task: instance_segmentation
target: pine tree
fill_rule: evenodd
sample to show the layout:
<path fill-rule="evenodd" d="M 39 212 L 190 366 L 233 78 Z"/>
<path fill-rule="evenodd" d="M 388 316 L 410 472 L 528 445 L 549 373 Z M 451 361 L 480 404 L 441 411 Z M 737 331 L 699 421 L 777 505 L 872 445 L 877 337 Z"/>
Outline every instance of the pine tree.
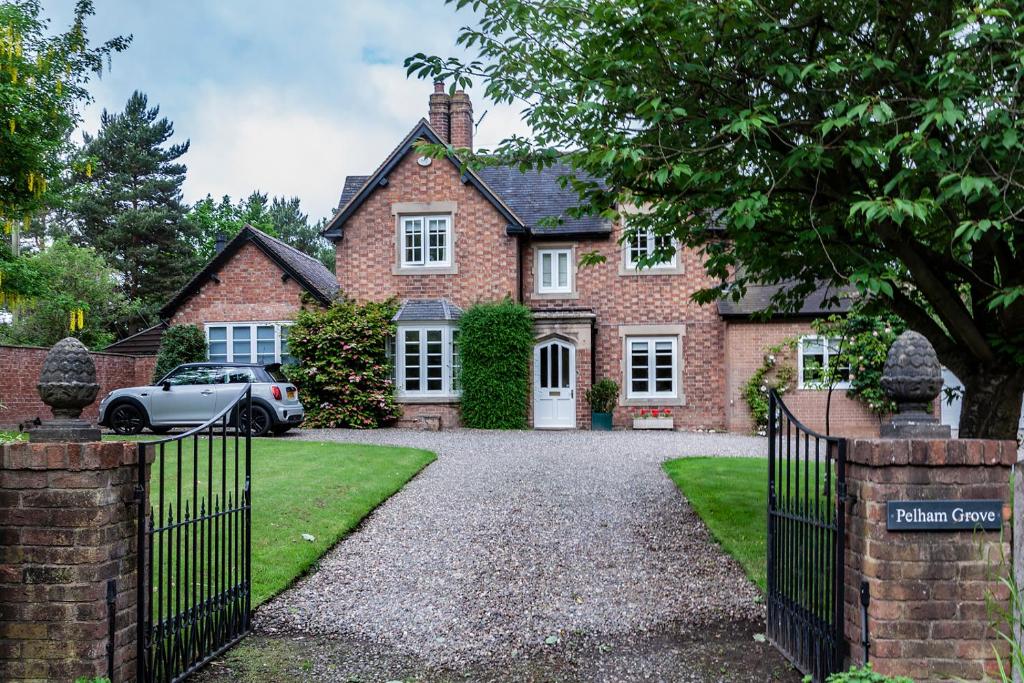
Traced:
<path fill-rule="evenodd" d="M 136 91 L 129 99 L 123 113 L 103 112 L 97 136 L 85 135 L 84 155 L 94 161 L 90 177 L 80 173 L 71 209 L 79 240 L 103 254 L 122 277 L 125 294 L 151 311 L 160 306 L 193 275 L 198 265 L 193 246 L 198 236 L 196 228 L 186 217 L 187 208 L 182 202 L 181 186 L 185 178 L 186 166 L 176 161 L 189 149 L 189 143 L 167 144 L 174 133 L 173 125 L 167 118 L 159 118 L 159 106 L 149 108 L 146 94 Z"/>

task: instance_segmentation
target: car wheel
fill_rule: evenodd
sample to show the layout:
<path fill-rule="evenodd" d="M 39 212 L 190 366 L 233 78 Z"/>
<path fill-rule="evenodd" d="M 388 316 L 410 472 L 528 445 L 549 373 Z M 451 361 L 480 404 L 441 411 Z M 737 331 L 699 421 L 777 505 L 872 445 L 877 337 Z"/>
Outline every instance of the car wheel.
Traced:
<path fill-rule="evenodd" d="M 172 427 L 166 426 L 151 426 L 150 431 L 155 434 L 160 435 L 166 434 L 171 431 Z"/>
<path fill-rule="evenodd" d="M 112 406 L 109 422 L 112 429 L 119 435 L 137 435 L 143 430 L 146 420 L 142 410 L 137 406 L 131 403 L 126 402 Z"/>
<path fill-rule="evenodd" d="M 251 420 L 249 414 L 249 409 L 241 408 L 240 420 L 243 430 L 249 429 L 251 436 L 256 437 L 264 436 L 271 428 L 272 422 L 269 412 L 264 408 L 256 403 L 251 406 Z"/>
<path fill-rule="evenodd" d="M 273 435 L 280 436 L 284 434 L 289 431 L 293 427 L 290 425 L 278 425 L 272 428 Z"/>

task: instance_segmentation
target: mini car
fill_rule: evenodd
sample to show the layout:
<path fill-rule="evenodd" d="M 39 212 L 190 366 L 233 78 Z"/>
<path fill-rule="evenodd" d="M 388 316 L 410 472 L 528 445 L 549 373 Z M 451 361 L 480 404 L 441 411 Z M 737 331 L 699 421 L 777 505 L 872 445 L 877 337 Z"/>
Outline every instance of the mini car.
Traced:
<path fill-rule="evenodd" d="M 248 416 L 242 406 L 241 422 L 250 426 L 251 436 L 279 435 L 300 424 L 304 418 L 304 409 L 298 397 L 298 390 L 282 373 L 279 364 L 268 365 L 206 362 L 179 365 L 154 385 L 116 389 L 103 398 L 99 407 L 99 424 L 123 435 L 139 434 L 145 427 L 157 434 L 163 434 L 176 427 L 189 427 L 203 424 L 225 409 L 241 390 L 241 385 L 248 383 L 252 386 L 252 415 Z M 236 417 L 233 413 L 229 418 L 233 424 Z"/>

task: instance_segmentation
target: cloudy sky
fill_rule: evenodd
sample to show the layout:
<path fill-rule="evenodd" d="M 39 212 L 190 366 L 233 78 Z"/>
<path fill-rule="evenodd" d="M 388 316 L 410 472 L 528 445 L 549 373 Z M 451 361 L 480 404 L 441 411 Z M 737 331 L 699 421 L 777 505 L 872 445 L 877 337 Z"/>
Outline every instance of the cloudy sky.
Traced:
<path fill-rule="evenodd" d="M 345 175 L 370 172 L 426 112 L 430 83 L 406 77 L 401 61 L 413 53 L 454 54 L 458 28 L 474 21 L 468 10 L 460 12 L 438 0 L 95 0 L 97 12 L 88 26 L 94 44 L 117 34 L 133 34 L 132 47 L 113 58 L 112 69 L 90 87 L 97 101 L 84 111 L 83 129 L 96 131 L 102 109 L 120 110 L 133 90 L 142 90 L 176 126 L 176 140 L 190 139 L 192 147 L 184 159 L 189 169 L 183 193 L 190 203 L 208 194 L 238 197 L 258 188 L 273 195 L 299 196 L 312 221 L 333 212 Z M 492 145 L 510 132 L 525 132 L 517 110 L 486 103 L 477 89 L 471 91 L 477 120 L 488 111 L 475 136 L 478 146 Z M 55 30 L 67 26 L 74 0 L 43 0 Z"/>

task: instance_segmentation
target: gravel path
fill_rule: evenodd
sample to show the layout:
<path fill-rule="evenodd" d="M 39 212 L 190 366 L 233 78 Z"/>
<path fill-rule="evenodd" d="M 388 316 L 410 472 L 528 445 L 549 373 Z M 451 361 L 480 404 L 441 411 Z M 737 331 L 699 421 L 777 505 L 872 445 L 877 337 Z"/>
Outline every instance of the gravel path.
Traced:
<path fill-rule="evenodd" d="M 373 680 L 397 662 L 436 671 L 511 671 L 523 658 L 548 657 L 561 646 L 602 653 L 606 644 L 633 644 L 631 656 L 644 649 L 654 635 L 730 631 L 730 624 L 743 624 L 743 647 L 754 647 L 750 631 L 764 616 L 757 592 L 734 561 L 723 554 L 659 466 L 665 459 L 689 455 L 764 455 L 765 440 L 734 435 L 667 432 L 489 432 L 465 430 L 433 433 L 390 429 L 377 431 L 299 430 L 292 438 L 416 446 L 437 452 L 439 459 L 371 515 L 362 525 L 322 559 L 317 570 L 256 612 L 256 629 L 261 636 L 345 642 L 347 654 L 330 655 L 359 663 Z M 655 662 L 651 680 L 665 680 Z M 645 670 L 642 664 L 629 664 L 629 672 Z M 586 677 L 609 678 L 591 670 Z M 666 659 L 660 652 L 648 662 Z M 578 661 L 570 667 L 580 676 Z M 708 680 L 695 674 L 686 680 Z"/>

